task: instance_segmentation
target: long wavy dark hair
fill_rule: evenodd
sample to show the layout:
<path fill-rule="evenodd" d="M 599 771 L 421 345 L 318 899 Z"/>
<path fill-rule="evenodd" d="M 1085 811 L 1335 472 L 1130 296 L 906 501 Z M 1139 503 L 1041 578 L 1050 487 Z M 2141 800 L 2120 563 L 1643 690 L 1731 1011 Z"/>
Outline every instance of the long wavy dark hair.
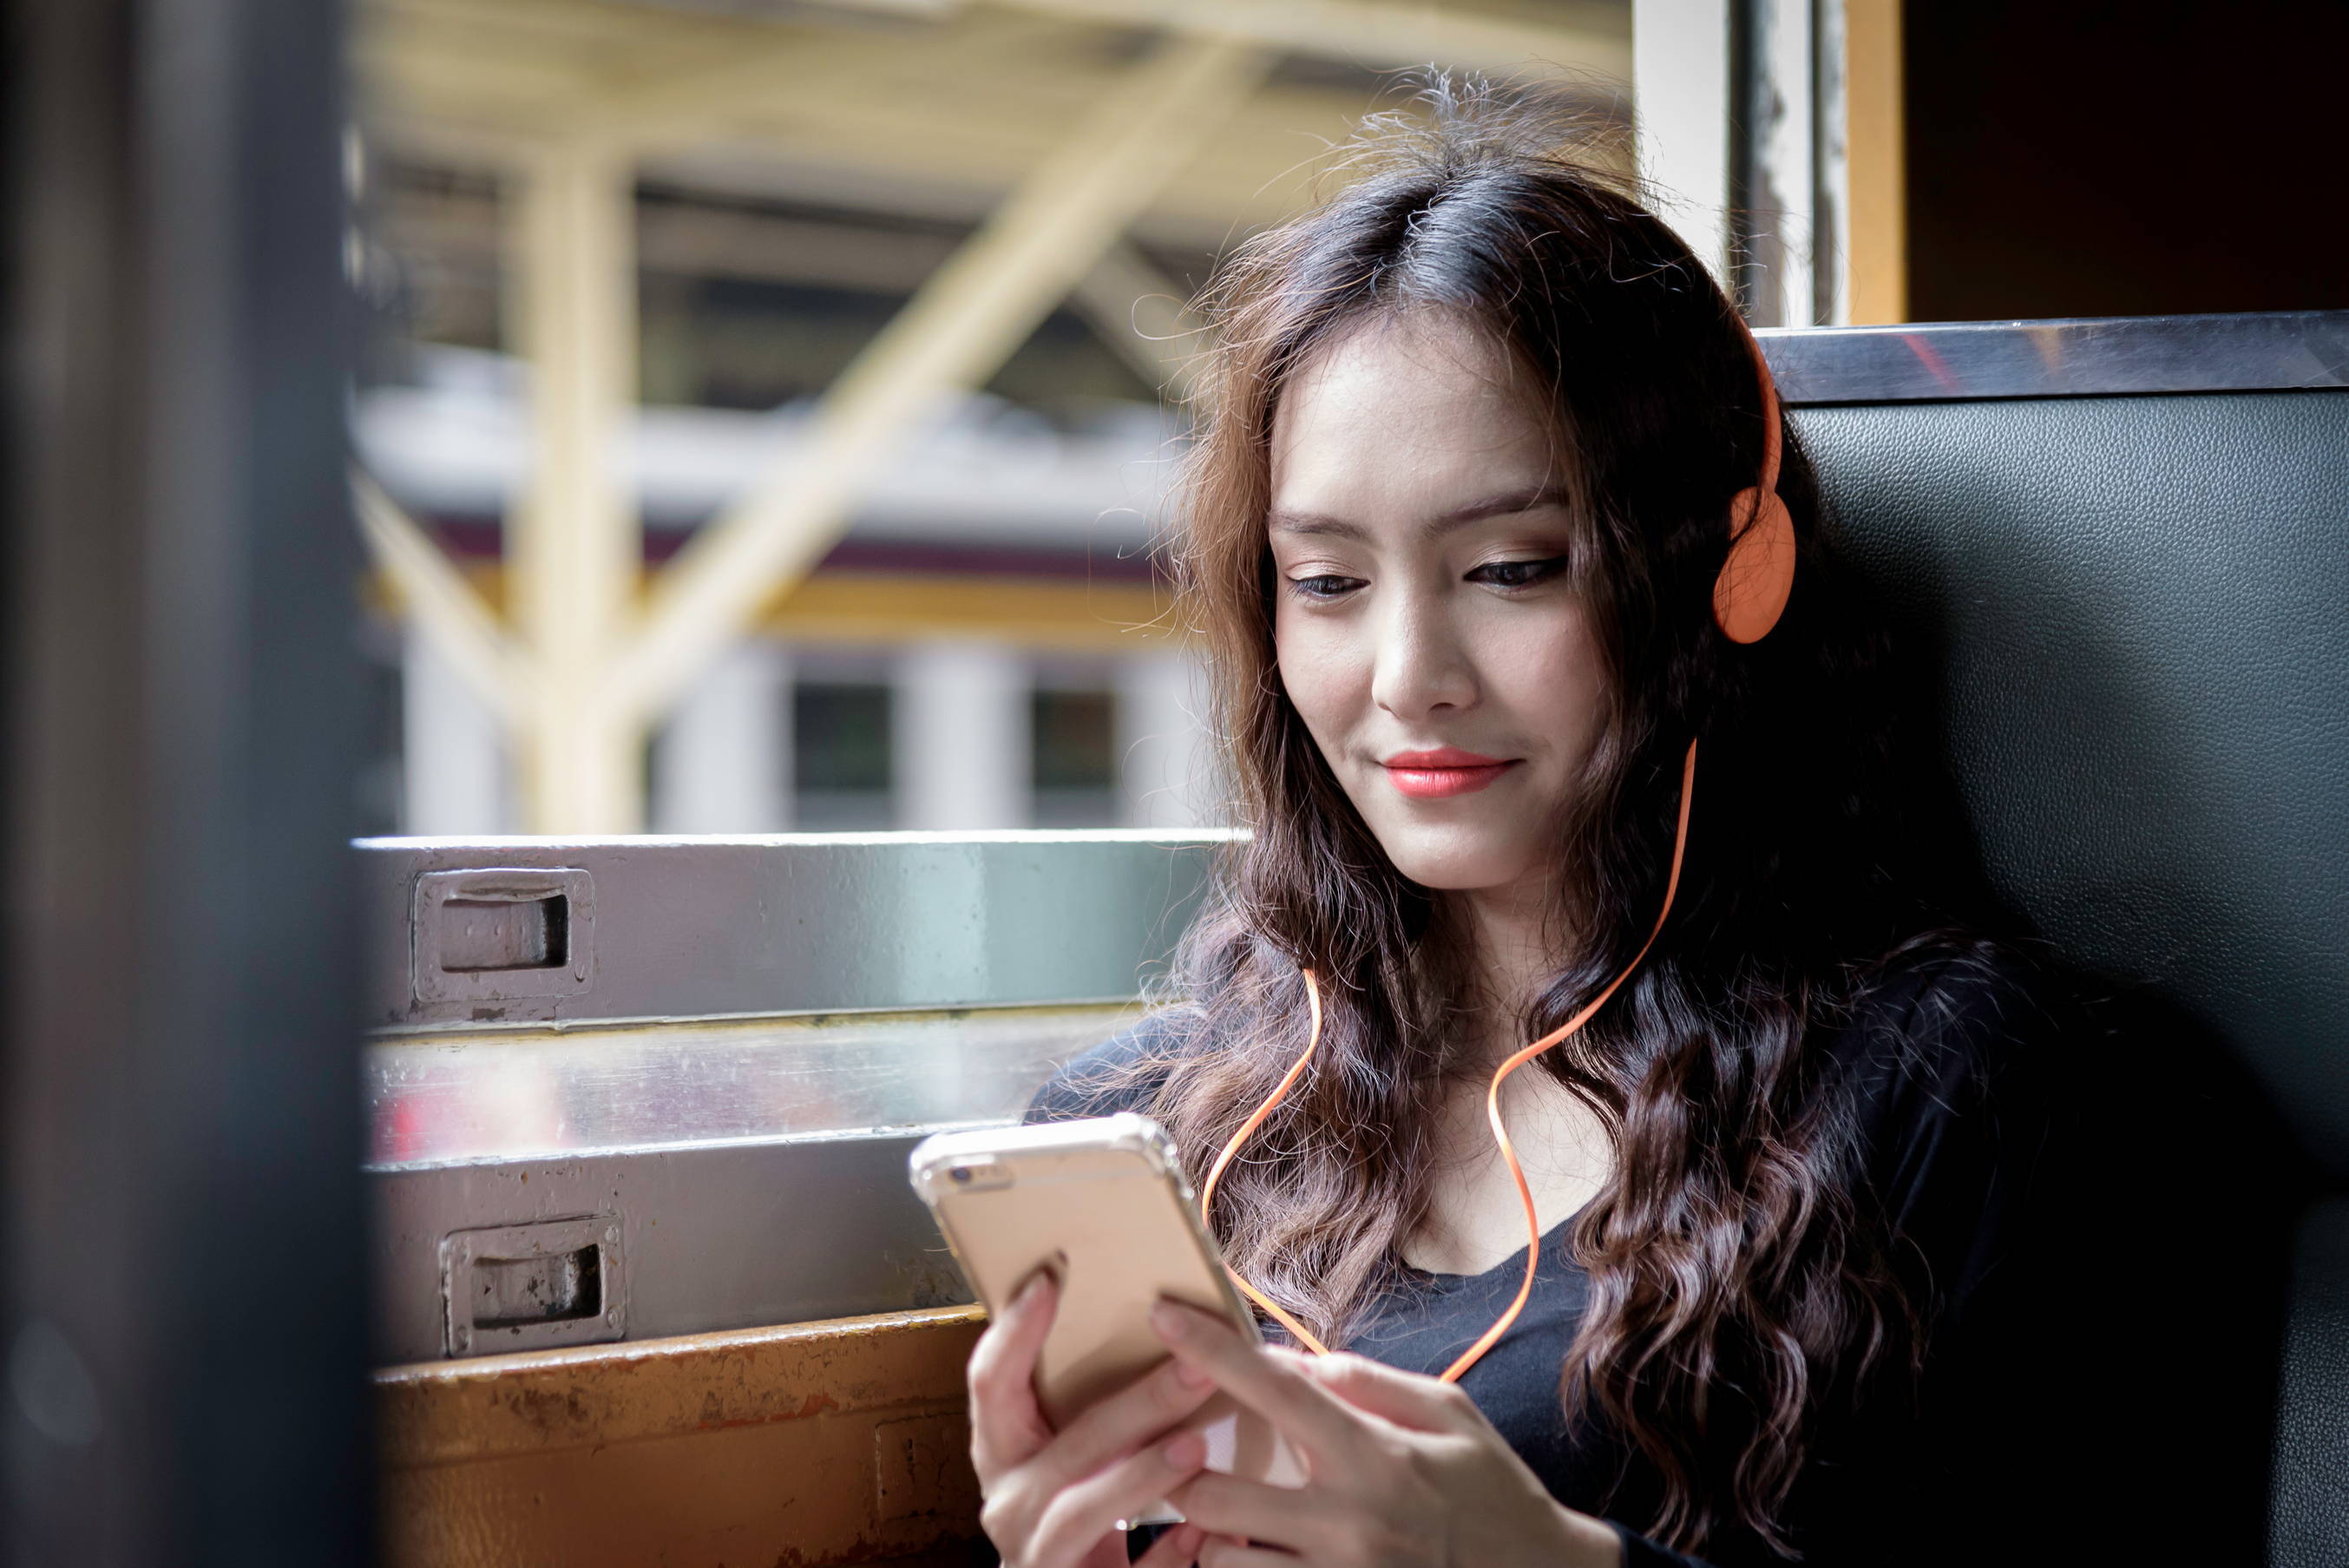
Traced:
<path fill-rule="evenodd" d="M 1732 304 L 1687 247 L 1556 111 L 1524 95 L 1439 82 L 1413 110 L 1373 119 L 1352 152 L 1353 181 L 1320 208 L 1247 242 L 1204 296 L 1217 344 L 1206 368 L 1173 566 L 1190 623 L 1209 652 L 1237 820 L 1253 833 L 1228 851 L 1208 904 L 1182 944 L 1150 1109 L 1175 1137 L 1195 1180 L 1301 1051 L 1308 1016 L 1300 968 L 1321 977 L 1329 1017 L 1316 1063 L 1223 1179 L 1213 1220 L 1229 1260 L 1333 1344 L 1400 1273 L 1399 1249 L 1428 1213 L 1437 1106 L 1472 1073 L 1466 960 L 1443 899 L 1398 873 L 1348 800 L 1283 691 L 1276 666 L 1267 527 L 1272 426 L 1285 387 L 1316 351 L 1371 317 L 1442 312 L 1506 343 L 1552 400 L 1582 505 L 1578 578 L 1609 668 L 1612 702 L 1556 857 L 1575 951 L 1516 1024 L 1528 1038 L 1556 1026 L 1626 965 L 1656 917 L 1671 852 L 1683 749 L 1702 742 L 1686 872 L 1669 924 L 1630 985 L 1545 1065 L 1604 1119 L 1617 1150 L 1612 1176 L 1570 1226 L 1571 1252 L 1591 1279 L 1588 1311 L 1561 1371 L 1561 1398 L 1603 1416 L 1652 1470 L 1656 1535 L 1690 1549 L 1730 1522 L 1787 1551 L 1778 1521 L 1818 1409 L 1918 1355 L 1918 1322 L 1857 1169 L 1857 1133 L 1806 1040 L 1840 1020 L 1878 965 L 1925 925 L 1889 858 L 1879 679 L 1881 643 L 1818 541 L 1812 475 L 1790 433 L 1781 489 L 1795 520 L 1802 560 L 1785 618 L 1760 645 L 1728 643 L 1708 612 L 1735 491 L 1754 482 L 1764 442 L 1757 377 Z"/>

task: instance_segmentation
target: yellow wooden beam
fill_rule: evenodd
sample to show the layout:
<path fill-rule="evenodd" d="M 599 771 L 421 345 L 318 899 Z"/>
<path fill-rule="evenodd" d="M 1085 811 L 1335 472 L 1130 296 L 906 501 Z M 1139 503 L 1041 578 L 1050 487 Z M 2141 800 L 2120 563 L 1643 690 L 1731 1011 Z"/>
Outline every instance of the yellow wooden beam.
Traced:
<path fill-rule="evenodd" d="M 1849 197 L 1848 234 L 1850 322 L 1859 325 L 1899 323 L 1908 319 L 1908 237 L 1900 0 L 1844 0 L 1846 115 Z"/>
<path fill-rule="evenodd" d="M 705 527 L 656 581 L 640 635 L 617 671 L 623 708 L 648 720 L 754 619 L 761 607 L 820 561 L 845 527 L 859 490 L 905 434 L 941 397 L 984 382 L 1092 268 L 1167 179 L 1261 79 L 1271 60 L 1261 52 L 1216 40 L 1183 39 L 1166 45 L 1122 80 L 955 256 L 933 275 L 828 391 L 814 418 L 813 438 Z"/>
<path fill-rule="evenodd" d="M 389 593 L 464 682 L 503 722 L 515 723 L 524 710 L 527 673 L 493 604 L 405 511 L 367 476 L 354 471 L 352 481 L 355 507 L 364 541 Z"/>
<path fill-rule="evenodd" d="M 1165 397 L 1180 400 L 1191 396 L 1198 357 L 1207 346 L 1205 325 L 1188 308 L 1188 294 L 1130 242 L 1112 246 L 1077 285 L 1071 302 L 1102 338 L 1147 385 Z"/>
<path fill-rule="evenodd" d="M 378 0 L 367 9 L 388 17 L 360 41 L 358 78 L 369 135 L 407 159 L 474 169 L 501 170 L 525 156 L 530 142 L 579 133 L 627 141 L 656 178 L 716 191 L 906 211 L 959 222 L 980 218 L 1051 152 L 1100 98 L 1118 92 L 1132 72 L 1102 27 L 992 5 L 974 5 L 944 24 L 865 30 L 765 24 L 636 6 L 583 7 L 596 17 L 640 24 L 543 58 L 522 46 L 517 26 L 493 24 L 509 7 L 417 11 L 423 0 Z M 1167 243 L 1215 250 L 1246 229 L 1278 220 L 1310 193 L 1319 152 L 1344 139 L 1371 98 L 1367 86 L 1280 80 L 1237 104 L 1182 169 L 1168 178 L 1129 230 Z"/>
<path fill-rule="evenodd" d="M 639 831 L 643 808 L 640 729 L 611 700 L 608 670 L 628 634 L 642 551 L 639 521 L 618 465 L 626 417 L 635 399 L 636 331 L 634 164 L 611 146 L 575 140 L 545 146 L 518 171 L 514 239 L 505 251 L 512 270 L 516 335 L 530 368 L 531 479 L 508 523 L 509 604 L 530 660 L 530 701 L 518 736 L 523 809 L 529 830 L 544 834 Z"/>
<path fill-rule="evenodd" d="M 997 0 L 1006 5 L 1067 19 L 1126 26 L 1145 26 L 1218 35 L 1279 49 L 1377 67 L 1452 66 L 1508 76 L 1557 67 L 1628 80 L 1631 70 L 1630 35 L 1526 23 L 1424 4 L 1399 4 L 1384 0 Z"/>

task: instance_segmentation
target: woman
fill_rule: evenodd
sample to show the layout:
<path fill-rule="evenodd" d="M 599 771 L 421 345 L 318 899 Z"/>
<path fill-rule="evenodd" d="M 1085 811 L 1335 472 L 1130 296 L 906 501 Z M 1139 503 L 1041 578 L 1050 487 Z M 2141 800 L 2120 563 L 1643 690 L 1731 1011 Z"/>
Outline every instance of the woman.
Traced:
<path fill-rule="evenodd" d="M 1030 1377 L 1054 1301 L 1040 1278 L 991 1326 L 971 1364 L 975 1451 L 990 1535 L 1014 1568 L 1125 1562 L 1118 1522 L 1167 1495 L 1187 1518 L 1145 1549 L 1150 1565 L 1423 1564 L 1918 1560 L 1967 1539 L 1979 1507 L 1954 1511 L 1969 1394 L 1995 1360 L 1986 1290 L 2037 1141 L 2016 1036 L 2035 1015 L 1990 948 L 1937 927 L 1901 863 L 1876 683 L 1878 646 L 1817 540 L 1809 474 L 1790 443 L 1777 481 L 1795 537 L 1792 601 L 1754 641 L 1715 603 L 1733 541 L 1755 521 L 1777 410 L 1735 312 L 1679 239 L 1609 180 L 1565 155 L 1541 110 L 1438 88 L 1432 131 L 1377 130 L 1368 174 L 1323 208 L 1249 244 L 1209 294 L 1220 345 L 1201 422 L 1177 568 L 1213 660 L 1242 820 L 1251 827 L 1181 950 L 1179 1001 L 1056 1078 L 1036 1115 L 1145 1111 L 1174 1136 L 1196 1184 L 1238 1140 L 1213 1190 L 1209 1219 L 1233 1268 L 1318 1356 L 1250 1346 L 1203 1315 L 1161 1306 L 1172 1364 L 1054 1434 L 1037 1415 Z M 1168 1432 L 1217 1387 L 1266 1413 L 1307 1457 L 1310 1483 L 1284 1492 L 1204 1471 L 1199 1441 Z M 1585 1012 L 1589 1020 L 1492 1089 L 1495 1068 Z M 1523 1194 L 1487 1124 L 1488 1088 L 1524 1167 Z M 1530 1277 L 1523 1309 L 1483 1354 L 1470 1353 Z"/>

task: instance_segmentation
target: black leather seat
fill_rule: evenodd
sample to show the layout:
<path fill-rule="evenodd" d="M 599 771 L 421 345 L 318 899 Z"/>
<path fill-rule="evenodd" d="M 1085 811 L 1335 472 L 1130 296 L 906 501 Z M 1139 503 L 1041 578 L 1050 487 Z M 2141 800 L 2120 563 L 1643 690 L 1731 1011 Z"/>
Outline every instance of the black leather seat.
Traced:
<path fill-rule="evenodd" d="M 2174 1561 L 2261 1562 L 2288 1568 L 2349 1563 L 2349 387 L 2323 389 L 1860 402 L 1795 409 L 1844 549 L 1921 652 L 1921 691 L 1982 868 L 2004 907 L 2085 974 L 2103 979 L 2119 1016 L 2090 1065 L 2089 1082 L 2105 1086 L 2107 1230 L 2093 1212 L 2081 1220 L 2082 1300 L 2050 1307 L 2049 1334 L 2078 1338 L 2064 1367 L 2106 1360 L 2107 1373 L 2017 1417 L 2060 1429 L 2046 1451 L 2105 1466 L 2127 1524 L 2114 1534 Z M 1837 396 L 1832 378 L 1795 376 L 1790 405 Z M 2255 1091 L 2240 1113 L 2221 1088 L 2236 1069 Z"/>

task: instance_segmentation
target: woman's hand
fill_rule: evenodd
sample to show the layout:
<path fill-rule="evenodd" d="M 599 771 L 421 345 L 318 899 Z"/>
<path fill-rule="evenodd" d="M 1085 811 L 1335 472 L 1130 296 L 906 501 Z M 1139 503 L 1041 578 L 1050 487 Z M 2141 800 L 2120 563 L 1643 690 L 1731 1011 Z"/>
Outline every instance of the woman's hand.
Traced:
<path fill-rule="evenodd" d="M 1270 1421 L 1305 1460 L 1310 1479 L 1302 1490 L 1278 1488 L 1212 1472 L 1201 1473 L 1172 1494 L 1189 1524 L 1210 1532 L 1199 1553 L 1200 1568 L 1289 1568 L 1298 1561 L 1321 1568 L 1619 1568 L 1621 1545 L 1610 1526 L 1561 1507 L 1458 1387 L 1349 1355 L 1317 1358 L 1257 1346 L 1210 1315 L 1167 1303 L 1155 1309 L 1152 1322 L 1177 1357 Z"/>
<path fill-rule="evenodd" d="M 984 1498 L 980 1524 L 1009 1568 L 1125 1568 L 1128 1554 L 1119 1524 L 1168 1496 L 1204 1467 L 1206 1446 L 1196 1433 L 1166 1434 L 1212 1397 L 1215 1383 L 1194 1365 L 1177 1358 L 1091 1407 L 1056 1435 L 1045 1419 L 1034 1394 L 1034 1367 L 1057 1307 L 1057 1286 L 1041 1274 L 1029 1283 L 982 1335 L 968 1365 L 973 1458 Z M 1140 1561 L 1149 1568 L 1189 1568 L 1203 1535 L 1188 1526 L 1168 1531 Z"/>

